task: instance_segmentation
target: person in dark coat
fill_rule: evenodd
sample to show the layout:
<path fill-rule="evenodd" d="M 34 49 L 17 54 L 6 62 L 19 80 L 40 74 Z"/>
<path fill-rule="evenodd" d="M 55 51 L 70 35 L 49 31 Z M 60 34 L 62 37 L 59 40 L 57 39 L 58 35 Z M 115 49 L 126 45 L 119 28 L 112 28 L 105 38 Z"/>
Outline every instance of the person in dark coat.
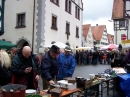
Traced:
<path fill-rule="evenodd" d="M 79 64 L 79 53 L 76 49 L 75 60 L 76 58 L 76 63 Z"/>
<path fill-rule="evenodd" d="M 18 50 L 12 61 L 12 65 L 11 69 L 14 76 L 14 84 L 21 84 L 26 86 L 28 90 L 29 89 L 37 89 L 38 87 L 38 83 L 40 72 L 40 66 L 39 61 L 36 54 L 34 54 L 31 52 L 31 48 L 28 46 L 24 46 L 23 48 Z"/>
<path fill-rule="evenodd" d="M 92 60 L 93 54 L 91 50 L 90 49 L 89 55 L 89 59 L 88 57 L 89 63 L 90 64 L 92 64 Z"/>
<path fill-rule="evenodd" d="M 115 59 L 115 63 L 116 67 L 122 67 L 121 64 L 124 54 L 123 56 L 122 51 L 122 45 L 120 44 L 119 43 L 117 55 Z"/>
<path fill-rule="evenodd" d="M 58 65 L 59 67 L 58 61 L 56 56 L 60 53 L 59 49 L 60 48 L 55 45 L 52 45 L 52 46 L 49 51 L 48 50 L 42 58 L 41 63 L 41 74 L 43 81 L 43 89 L 48 89 L 49 87 L 49 85 L 55 84 L 54 79 L 58 73 Z"/>
<path fill-rule="evenodd" d="M 127 73 L 130 73 L 130 48 L 126 55 L 126 66 L 125 67 L 127 71 Z"/>
<path fill-rule="evenodd" d="M 6 51 L 2 50 L 0 50 L 0 86 L 6 85 L 10 83 L 11 83 L 12 74 L 10 70 L 11 63 L 10 58 Z"/>
<path fill-rule="evenodd" d="M 93 57 L 92 61 L 93 59 L 93 64 L 96 65 L 97 63 L 97 56 L 98 58 L 97 53 L 95 50 L 93 53 Z"/>
<path fill-rule="evenodd" d="M 107 53 L 107 63 L 110 64 L 110 61 L 111 55 L 109 51 Z"/>
<path fill-rule="evenodd" d="M 80 51 L 79 49 L 79 64 L 82 65 L 83 63 L 83 54 L 84 50 Z"/>
<path fill-rule="evenodd" d="M 115 59 L 117 56 L 117 51 L 114 49 L 113 48 L 111 55 L 111 68 L 112 68 L 116 67 L 115 63 Z"/>

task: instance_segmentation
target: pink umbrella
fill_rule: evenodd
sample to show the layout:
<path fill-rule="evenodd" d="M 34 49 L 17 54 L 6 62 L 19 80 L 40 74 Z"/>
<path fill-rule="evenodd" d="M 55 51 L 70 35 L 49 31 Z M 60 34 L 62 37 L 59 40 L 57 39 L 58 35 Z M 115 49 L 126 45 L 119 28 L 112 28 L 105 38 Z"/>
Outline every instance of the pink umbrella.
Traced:
<path fill-rule="evenodd" d="M 110 44 L 108 47 L 108 50 L 110 50 L 118 48 L 118 45 L 114 44 Z"/>

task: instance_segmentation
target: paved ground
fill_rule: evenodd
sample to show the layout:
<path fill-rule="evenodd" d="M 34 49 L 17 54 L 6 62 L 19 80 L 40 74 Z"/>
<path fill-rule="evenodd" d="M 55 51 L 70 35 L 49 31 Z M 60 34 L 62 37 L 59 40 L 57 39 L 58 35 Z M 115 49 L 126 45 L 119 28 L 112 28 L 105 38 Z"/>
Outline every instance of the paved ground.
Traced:
<path fill-rule="evenodd" d="M 80 76 L 85 78 L 89 78 L 89 74 L 97 74 L 102 72 L 106 69 L 109 69 L 110 67 L 110 65 L 77 65 L 77 66 L 74 73 L 73 77 L 77 77 Z"/>
<path fill-rule="evenodd" d="M 110 65 L 77 65 L 74 73 L 73 77 L 79 77 L 90 78 L 89 75 L 90 74 L 97 74 L 102 72 L 106 69 L 109 69 L 110 67 Z M 104 89 L 103 96 L 103 97 L 118 97 L 122 97 L 122 96 L 115 93 L 115 95 L 113 96 L 113 92 L 111 91 L 110 90 L 110 95 L 108 96 L 106 96 L 106 89 Z M 42 89 L 42 81 L 40 78 L 39 85 L 40 89 Z"/>

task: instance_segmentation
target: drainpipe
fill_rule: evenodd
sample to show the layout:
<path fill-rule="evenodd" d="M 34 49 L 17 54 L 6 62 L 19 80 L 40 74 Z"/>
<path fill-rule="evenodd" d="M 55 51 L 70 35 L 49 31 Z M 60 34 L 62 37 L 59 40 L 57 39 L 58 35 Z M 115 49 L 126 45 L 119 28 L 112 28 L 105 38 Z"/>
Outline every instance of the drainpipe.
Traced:
<path fill-rule="evenodd" d="M 5 0 L 2 0 L 0 1 L 2 6 L 1 7 L 1 27 L 0 36 L 4 34 L 4 10 L 5 4 Z"/>
<path fill-rule="evenodd" d="M 35 32 L 34 34 L 35 26 L 34 28 L 35 24 L 35 0 L 34 0 L 33 11 L 33 22 L 32 35 L 32 53 L 34 49 L 34 36 Z"/>

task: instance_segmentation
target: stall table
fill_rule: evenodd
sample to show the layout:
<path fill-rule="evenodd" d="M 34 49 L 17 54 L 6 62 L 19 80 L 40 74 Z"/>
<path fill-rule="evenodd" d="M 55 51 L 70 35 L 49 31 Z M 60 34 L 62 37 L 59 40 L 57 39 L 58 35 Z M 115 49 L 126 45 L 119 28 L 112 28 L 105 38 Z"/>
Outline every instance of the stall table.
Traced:
<path fill-rule="evenodd" d="M 73 90 L 63 90 L 61 96 L 62 97 L 67 97 L 74 94 L 75 93 L 79 91 L 79 89 L 77 88 Z M 41 95 L 47 94 L 43 91 L 44 90 L 40 91 Z M 51 97 L 53 97 L 52 95 Z"/>

